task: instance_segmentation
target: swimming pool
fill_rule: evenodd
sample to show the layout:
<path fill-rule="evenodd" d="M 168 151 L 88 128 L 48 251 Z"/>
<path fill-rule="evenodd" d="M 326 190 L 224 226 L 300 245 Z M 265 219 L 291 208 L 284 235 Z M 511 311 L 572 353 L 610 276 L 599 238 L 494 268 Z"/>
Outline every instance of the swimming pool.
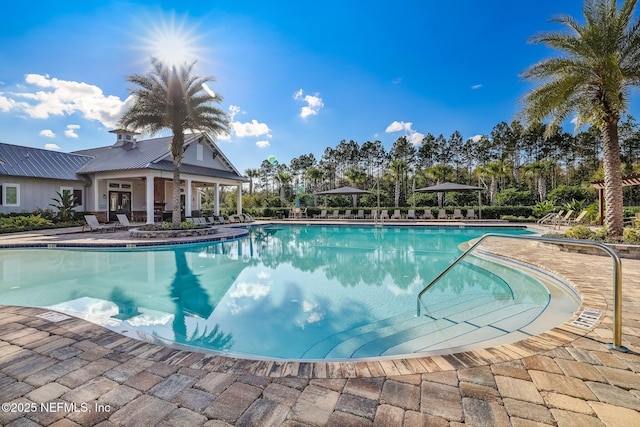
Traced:
<path fill-rule="evenodd" d="M 427 293 L 429 308 L 420 318 L 415 315 L 416 294 L 460 255 L 459 244 L 489 232 L 517 234 L 529 232 L 522 229 L 424 227 L 280 226 L 254 226 L 247 237 L 231 241 L 140 249 L 0 249 L 0 300 L 2 304 L 49 307 L 84 318 L 136 338 L 173 345 L 190 346 L 246 357 L 322 360 L 335 360 L 446 352 L 473 347 L 509 335 L 514 340 L 525 338 L 536 332 L 529 329 L 550 304 L 550 292 L 542 276 L 480 257 L 462 264 Z M 559 292 L 559 305 L 568 319 L 575 310 L 570 297 Z"/>

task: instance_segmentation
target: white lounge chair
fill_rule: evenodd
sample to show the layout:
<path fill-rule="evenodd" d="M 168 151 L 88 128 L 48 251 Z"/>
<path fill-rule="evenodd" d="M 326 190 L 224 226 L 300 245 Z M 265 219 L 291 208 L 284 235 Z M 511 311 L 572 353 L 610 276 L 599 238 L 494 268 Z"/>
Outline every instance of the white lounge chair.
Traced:
<path fill-rule="evenodd" d="M 467 209 L 467 211 L 465 219 L 476 219 L 476 217 L 474 209 Z"/>
<path fill-rule="evenodd" d="M 119 224 L 116 225 L 116 228 L 120 228 L 127 229 L 134 227 L 134 225 L 130 223 L 128 217 L 124 214 L 117 214 L 116 216 L 119 223 Z"/>
<path fill-rule="evenodd" d="M 314 219 L 326 219 L 327 217 L 327 210 L 322 210 L 320 214 L 316 215 L 313 216 Z"/>
<path fill-rule="evenodd" d="M 101 224 L 95 215 L 84 215 L 85 220 L 91 232 L 98 231 L 102 232 L 103 231 L 115 231 L 115 226 L 112 224 Z M 83 226 L 83 232 L 85 227 Z"/>
<path fill-rule="evenodd" d="M 401 213 L 399 209 L 396 209 L 391 217 L 391 219 L 402 219 L 402 217 Z"/>
<path fill-rule="evenodd" d="M 423 213 L 422 219 L 431 220 L 435 219 L 431 210 L 432 209 L 425 209 L 424 214 Z"/>
<path fill-rule="evenodd" d="M 364 219 L 365 217 L 364 210 L 358 210 L 357 215 L 356 213 L 355 219 Z"/>
<path fill-rule="evenodd" d="M 463 217 L 462 213 L 460 209 L 454 209 L 454 213 L 453 214 L 452 219 L 456 220 L 460 220 L 464 218 Z"/>
<path fill-rule="evenodd" d="M 415 220 L 416 218 L 415 210 L 411 209 L 409 209 L 407 214 L 406 219 L 410 219 Z"/>
<path fill-rule="evenodd" d="M 382 210 L 380 214 L 379 219 L 383 220 L 384 219 L 390 220 L 389 219 L 388 210 Z"/>
<path fill-rule="evenodd" d="M 445 209 L 439 209 L 437 219 L 448 219 Z"/>

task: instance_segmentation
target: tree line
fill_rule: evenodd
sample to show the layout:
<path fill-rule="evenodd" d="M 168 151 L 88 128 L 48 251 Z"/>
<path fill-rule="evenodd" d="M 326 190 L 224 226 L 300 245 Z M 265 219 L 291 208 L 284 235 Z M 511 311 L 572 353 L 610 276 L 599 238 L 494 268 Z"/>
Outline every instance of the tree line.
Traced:
<path fill-rule="evenodd" d="M 586 190 L 590 189 L 590 182 L 603 178 L 600 132 L 594 126 L 575 134 L 558 130 L 546 137 L 547 125 L 541 124 L 525 128 L 518 120 L 510 123 L 502 122 L 493 127 L 491 134 L 465 139 L 457 130 L 448 137 L 427 133 L 419 145 L 413 145 L 405 135 L 397 139 L 388 151 L 380 141 L 367 141 L 361 144 L 353 140 L 343 140 L 333 147 L 327 147 L 319 160 L 311 153 L 292 158 L 289 164 L 271 162 L 265 159 L 259 168 L 244 171 L 250 180 L 249 197 L 245 199 L 246 207 L 287 206 L 299 200 L 304 204 L 314 204 L 313 193 L 346 185 L 370 191 L 373 195 L 362 197 L 362 206 L 376 206 L 379 191 L 381 205 L 400 207 L 429 205 L 435 203 L 432 195 L 416 194 L 415 189 L 448 181 L 486 187 L 483 204 L 491 205 L 500 204 L 499 197 L 500 192 L 520 193 L 508 200 L 520 204 L 533 204 L 547 200 L 548 192 L 562 186 L 582 187 Z M 630 115 L 620 126 L 620 139 L 623 174 L 629 174 L 640 169 L 640 127 Z M 637 196 L 630 190 L 627 196 L 629 203 L 638 203 Z M 456 203 L 454 194 L 450 203 Z"/>

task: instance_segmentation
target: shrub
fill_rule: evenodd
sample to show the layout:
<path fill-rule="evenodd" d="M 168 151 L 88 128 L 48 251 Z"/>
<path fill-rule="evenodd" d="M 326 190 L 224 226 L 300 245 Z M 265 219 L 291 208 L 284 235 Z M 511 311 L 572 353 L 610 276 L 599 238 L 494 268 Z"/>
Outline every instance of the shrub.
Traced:
<path fill-rule="evenodd" d="M 533 212 L 534 216 L 538 217 L 542 217 L 554 211 L 555 210 L 555 206 L 553 202 L 549 200 L 546 200 L 542 202 L 537 202 L 535 206 L 533 208 Z"/>
<path fill-rule="evenodd" d="M 28 216 L 15 216 L 4 218 L 0 218 L 0 231 L 5 232 L 23 231 L 47 228 L 53 228 L 53 222 L 38 215 L 30 215 Z"/>
<path fill-rule="evenodd" d="M 549 192 L 547 198 L 552 201 L 556 205 L 560 206 L 569 203 L 573 200 L 581 200 L 592 201 L 593 198 L 589 191 L 582 187 L 578 186 L 574 186 L 560 185 L 554 189 Z"/>
<path fill-rule="evenodd" d="M 625 227 L 622 238 L 624 243 L 629 244 L 637 245 L 640 244 L 640 228 L 638 227 Z"/>
<path fill-rule="evenodd" d="M 569 238 L 580 239 L 592 239 L 595 233 L 589 228 L 583 225 L 576 225 L 578 226 L 571 227 L 566 231 L 565 236 Z"/>
<path fill-rule="evenodd" d="M 514 188 L 508 188 L 496 194 L 496 203 L 501 206 L 507 206 L 530 205 L 534 199 L 531 191 L 519 191 Z"/>

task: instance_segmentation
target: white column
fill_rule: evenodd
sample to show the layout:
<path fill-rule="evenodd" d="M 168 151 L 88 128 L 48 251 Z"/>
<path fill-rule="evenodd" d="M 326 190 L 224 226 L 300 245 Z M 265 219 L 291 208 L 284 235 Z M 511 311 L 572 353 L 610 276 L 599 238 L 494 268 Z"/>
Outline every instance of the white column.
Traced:
<path fill-rule="evenodd" d="M 237 212 L 238 214 L 242 214 L 242 184 L 239 184 L 237 190 L 237 199 L 238 197 L 237 204 Z"/>
<path fill-rule="evenodd" d="M 220 187 L 219 183 L 215 183 L 214 190 L 214 212 L 216 216 L 220 216 Z"/>
<path fill-rule="evenodd" d="M 185 182 L 185 216 L 187 217 L 191 217 L 192 215 L 192 180 L 190 179 L 186 179 Z"/>
<path fill-rule="evenodd" d="M 146 200 L 146 224 L 154 224 L 154 204 L 155 200 L 154 191 L 154 177 L 149 174 L 146 178 L 146 196 L 145 194 Z"/>
<path fill-rule="evenodd" d="M 93 183 L 94 195 L 94 209 L 92 209 L 96 212 L 99 211 L 99 205 L 102 199 L 102 196 L 99 191 L 99 180 L 96 178 Z M 106 199 L 104 199 L 105 204 L 106 203 Z"/>

